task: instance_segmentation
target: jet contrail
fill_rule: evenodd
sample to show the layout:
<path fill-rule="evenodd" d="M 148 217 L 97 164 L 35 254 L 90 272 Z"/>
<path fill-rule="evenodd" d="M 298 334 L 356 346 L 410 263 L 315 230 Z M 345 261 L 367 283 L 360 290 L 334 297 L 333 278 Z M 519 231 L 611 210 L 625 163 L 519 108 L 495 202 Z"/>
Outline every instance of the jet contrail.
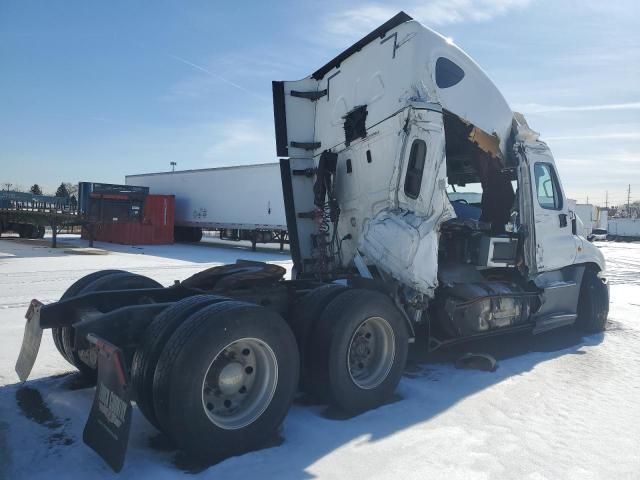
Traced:
<path fill-rule="evenodd" d="M 184 64 L 201 71 L 219 80 L 240 90 L 264 101 L 268 101 L 268 99 L 226 78 L 199 65 L 189 61 L 181 57 L 171 54 L 166 54 L 170 57 Z"/>

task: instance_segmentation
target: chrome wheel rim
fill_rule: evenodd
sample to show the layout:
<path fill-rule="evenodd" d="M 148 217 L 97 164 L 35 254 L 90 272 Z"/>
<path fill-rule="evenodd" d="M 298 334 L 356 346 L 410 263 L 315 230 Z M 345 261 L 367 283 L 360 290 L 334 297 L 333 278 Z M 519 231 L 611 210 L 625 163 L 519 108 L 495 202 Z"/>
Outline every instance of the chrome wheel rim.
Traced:
<path fill-rule="evenodd" d="M 230 343 L 217 354 L 209 366 L 202 385 L 202 399 L 203 407 L 210 421 L 220 428 L 231 430 L 243 428 L 257 420 L 269 406 L 275 393 L 278 377 L 278 366 L 276 357 L 272 349 L 264 341 L 254 338 L 243 338 Z"/>
<path fill-rule="evenodd" d="M 347 365 L 350 376 L 355 385 L 362 389 L 372 389 L 380 385 L 387 377 L 393 365 L 395 356 L 395 337 L 393 329 L 387 321 L 380 317 L 370 317 L 362 322 L 355 331 L 350 341 L 347 358 Z"/>

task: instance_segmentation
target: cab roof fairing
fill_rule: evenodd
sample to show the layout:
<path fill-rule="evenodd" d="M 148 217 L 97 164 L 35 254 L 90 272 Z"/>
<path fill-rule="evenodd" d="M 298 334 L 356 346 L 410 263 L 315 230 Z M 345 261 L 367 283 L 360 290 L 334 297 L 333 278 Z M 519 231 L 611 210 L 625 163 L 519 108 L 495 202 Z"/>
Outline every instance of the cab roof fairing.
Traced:
<path fill-rule="evenodd" d="M 410 21 L 419 33 L 417 40 L 419 44 L 416 48 L 419 56 L 423 57 L 418 75 L 427 78 L 430 91 L 430 100 L 437 102 L 446 110 L 485 132 L 498 137 L 501 153 L 506 154 L 513 121 L 513 112 L 497 87 L 479 65 L 465 52 L 451 41 L 440 34 L 416 21 Z M 444 57 L 459 66 L 464 72 L 464 77 L 459 83 L 447 88 L 440 88 L 436 85 L 435 72 L 435 64 L 439 57 Z M 425 56 L 420 52 L 429 52 Z"/>
<path fill-rule="evenodd" d="M 415 101 L 423 101 L 439 103 L 446 110 L 487 133 L 498 137 L 501 153 L 505 156 L 513 122 L 513 113 L 499 90 L 477 63 L 447 38 L 414 20 L 410 20 L 399 24 L 375 37 L 367 36 L 370 40 L 365 44 L 358 42 L 313 74 L 297 82 L 287 82 L 291 89 L 298 89 L 294 84 L 306 86 L 307 91 L 312 84 L 317 92 L 327 90 L 328 94 L 314 103 L 314 140 L 322 145 L 313 152 L 314 156 L 327 149 L 336 147 L 344 142 L 343 119 L 346 114 L 361 105 L 366 105 L 368 110 L 366 125 L 367 129 Z M 447 88 L 438 88 L 434 74 L 436 62 L 440 56 L 450 60 L 464 71 L 464 76 L 460 82 Z M 289 136 L 289 141 L 300 141 Z"/>

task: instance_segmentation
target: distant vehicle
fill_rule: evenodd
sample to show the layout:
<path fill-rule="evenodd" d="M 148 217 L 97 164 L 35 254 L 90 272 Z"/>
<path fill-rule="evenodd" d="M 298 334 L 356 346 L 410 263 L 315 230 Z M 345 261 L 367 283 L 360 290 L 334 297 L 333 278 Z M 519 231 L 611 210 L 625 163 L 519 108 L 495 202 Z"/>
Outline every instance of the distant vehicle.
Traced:
<path fill-rule="evenodd" d="M 259 447 L 281 424 L 299 387 L 316 400 L 354 415 L 390 401 L 402 375 L 411 341 L 430 350 L 483 337 L 523 331 L 537 334 L 570 324 L 589 334 L 603 331 L 610 303 L 601 251 L 578 235 L 574 212 L 570 210 L 550 150 L 528 126 L 523 116 L 512 111 L 494 84 L 465 52 L 402 12 L 306 78 L 290 82 L 273 82 L 276 143 L 281 162 L 281 182 L 293 263 L 290 280 L 284 280 L 285 268 L 274 264 L 243 262 L 211 268 L 165 289 L 149 278 L 125 272 L 101 271 L 76 281 L 59 301 L 48 305 L 32 302 L 17 370 L 24 381 L 31 370 L 43 328 L 51 328 L 60 353 L 89 378 L 99 380 L 84 439 L 117 470 L 122 467 L 133 398 L 148 420 L 191 456 L 209 462 Z M 227 186 L 220 201 L 231 211 L 253 192 L 242 183 Z M 447 185 L 476 185 L 482 194 L 479 198 L 447 198 Z"/>
<path fill-rule="evenodd" d="M 7 191 L 0 191 L 0 235 L 4 232 L 12 232 L 18 234 L 20 238 L 25 238 L 34 239 L 43 238 L 45 234 L 45 226 L 37 221 L 33 213 L 69 208 L 68 199 L 60 197 L 37 195 L 25 192 Z"/>
<path fill-rule="evenodd" d="M 602 229 L 598 228 L 593 228 L 590 240 L 593 241 L 602 241 L 607 240 L 608 233 L 607 230 Z"/>
<path fill-rule="evenodd" d="M 175 226 L 174 235 L 175 241 L 190 242 L 201 241 L 203 229 L 219 231 L 222 238 L 251 241 L 254 248 L 257 243 L 286 242 L 287 226 L 280 177 L 280 167 L 278 163 L 261 164 L 131 175 L 126 176 L 126 185 L 137 185 L 149 187 L 152 194 L 171 194 L 176 196 Z"/>
<path fill-rule="evenodd" d="M 640 219 L 634 218 L 610 218 L 608 224 L 609 228 L 607 230 L 609 238 L 616 240 L 636 241 L 640 239 Z"/>
<path fill-rule="evenodd" d="M 578 235 L 582 236 L 592 242 L 598 235 L 602 237 L 602 233 L 597 234 L 596 231 L 604 231 L 605 238 L 608 227 L 608 213 L 607 209 L 597 207 L 591 204 L 580 204 L 573 200 L 569 200 L 570 206 L 580 221 L 578 227 Z"/>

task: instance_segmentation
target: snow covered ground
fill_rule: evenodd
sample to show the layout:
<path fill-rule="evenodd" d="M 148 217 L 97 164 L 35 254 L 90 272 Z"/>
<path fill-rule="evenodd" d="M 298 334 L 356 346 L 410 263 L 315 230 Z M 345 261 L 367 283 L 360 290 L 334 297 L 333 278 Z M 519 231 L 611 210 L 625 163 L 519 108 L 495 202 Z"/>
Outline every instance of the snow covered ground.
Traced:
<path fill-rule="evenodd" d="M 164 442 L 140 414 L 135 410 L 127 462 L 119 478 L 303 479 L 307 478 L 350 479 L 640 479 L 640 244 L 600 243 L 608 262 L 612 300 L 607 334 L 582 337 L 570 329 L 535 337 L 524 335 L 483 341 L 427 357 L 416 347 L 398 391 L 398 401 L 350 419 L 341 419 L 324 407 L 296 402 L 285 422 L 280 445 L 234 458 L 194 474 Z M 111 251 L 108 255 L 76 255 L 32 243 L 1 239 L 0 244 L 0 479 L 41 478 L 116 478 L 100 458 L 82 443 L 82 430 L 92 401 L 93 389 L 81 388 L 69 365 L 57 353 L 47 331 L 28 389 L 19 387 L 13 368 L 23 334 L 24 314 L 31 297 L 46 302 L 55 301 L 73 281 L 94 270 L 120 268 L 147 275 L 166 285 L 213 265 L 249 258 L 291 266 L 288 256 L 271 249 L 257 252 L 213 245 L 134 247 L 96 244 Z M 450 361 L 465 351 L 490 353 L 500 360 L 497 372 L 456 370 Z M 72 247 L 85 244 L 76 238 L 61 239 Z"/>

